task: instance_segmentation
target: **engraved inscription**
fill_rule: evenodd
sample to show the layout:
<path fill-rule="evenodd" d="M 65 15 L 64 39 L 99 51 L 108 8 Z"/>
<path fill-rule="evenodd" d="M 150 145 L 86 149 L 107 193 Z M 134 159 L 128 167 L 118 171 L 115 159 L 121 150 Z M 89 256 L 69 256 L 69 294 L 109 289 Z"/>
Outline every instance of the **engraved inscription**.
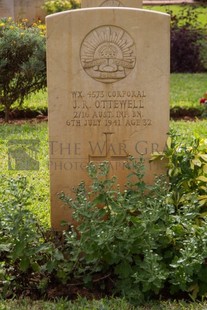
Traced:
<path fill-rule="evenodd" d="M 72 107 L 71 119 L 66 120 L 66 125 L 70 127 L 78 127 L 82 126 L 87 127 L 107 127 L 111 126 L 116 127 L 124 126 L 129 127 L 147 127 L 152 126 L 152 120 L 149 116 L 149 111 L 147 107 L 149 104 L 147 101 L 147 96 L 144 90 L 114 90 L 108 91 L 101 90 L 99 91 L 89 90 L 87 92 L 75 90 L 71 92 L 70 102 Z"/>
<path fill-rule="evenodd" d="M 126 77 L 131 71 L 135 66 L 136 61 L 135 50 L 135 44 L 132 38 L 126 31 L 119 27 L 113 26 L 102 26 L 95 29 L 88 34 L 83 41 L 81 47 L 80 53 L 81 63 L 83 68 L 88 75 L 92 78 L 100 82 L 105 83 L 111 83 L 116 82 Z"/>
<path fill-rule="evenodd" d="M 103 7 L 107 7 L 105 6 L 110 7 L 118 7 L 123 6 L 121 7 L 125 6 L 119 1 L 117 0 L 108 0 L 104 1 L 100 6 Z"/>

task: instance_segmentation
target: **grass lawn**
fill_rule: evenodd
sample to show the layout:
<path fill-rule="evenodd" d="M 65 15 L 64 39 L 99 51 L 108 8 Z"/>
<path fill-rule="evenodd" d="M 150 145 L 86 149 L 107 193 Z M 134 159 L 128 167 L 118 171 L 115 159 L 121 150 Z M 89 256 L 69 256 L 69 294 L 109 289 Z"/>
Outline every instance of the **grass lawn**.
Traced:
<path fill-rule="evenodd" d="M 186 74 L 178 73 L 178 74 L 174 73 L 170 75 L 170 107 L 172 108 L 176 106 L 188 108 L 200 108 L 199 100 L 207 90 L 207 73 Z M 47 92 L 40 92 L 30 96 L 24 103 L 23 108 L 29 108 L 33 110 L 40 111 L 47 108 Z"/>
<path fill-rule="evenodd" d="M 52 302 L 36 301 L 32 301 L 28 299 L 19 301 L 10 301 L 0 302 L 0 309 L 3 310 L 30 310 L 28 309 L 35 310 L 203 310 L 207 309 L 207 302 L 199 303 L 188 303 L 184 301 L 175 302 L 171 301 L 161 302 L 153 302 L 142 306 L 136 307 L 130 304 L 123 299 L 114 299 L 116 298 L 98 300 L 88 301 L 80 297 L 77 301 L 72 302 L 62 299 L 58 301 Z"/>
<path fill-rule="evenodd" d="M 185 74 L 179 73 L 181 74 L 171 74 L 170 79 L 170 107 L 172 108 L 176 106 L 180 107 L 191 108 L 191 107 L 196 108 L 200 108 L 199 100 L 207 90 L 207 73 L 189 74 Z"/>
<path fill-rule="evenodd" d="M 28 181 L 34 188 L 34 192 L 32 208 L 35 214 L 37 214 L 43 224 L 47 226 L 49 225 L 49 173 L 48 165 L 49 163 L 48 148 L 48 131 L 47 124 L 45 123 L 34 125 L 27 123 L 28 124 L 16 125 L 13 124 L 3 125 L 0 126 L 0 150 L 1 148 L 0 157 L 0 163 L 1 175 L 5 175 L 10 177 L 14 177 L 18 175 L 23 175 L 27 177 Z M 11 162 L 12 166 L 10 171 L 8 170 L 9 166 L 9 157 L 10 145 L 16 140 L 21 140 L 28 142 L 32 144 L 38 140 L 39 142 L 37 155 L 40 166 L 38 171 L 22 170 L 12 170 L 15 166 L 13 160 L 15 159 L 11 158 Z M 3 179 L 0 178 L 1 186 L 6 186 Z M 21 146 L 21 142 L 17 145 Z"/>
<path fill-rule="evenodd" d="M 143 8 L 145 9 L 152 10 L 165 13 L 171 11 L 172 11 L 173 15 L 177 15 L 180 14 L 180 13 L 183 8 L 189 9 L 187 8 L 194 8 L 194 11 L 197 15 L 197 19 L 195 20 L 201 24 L 199 25 L 205 29 L 206 29 L 207 19 L 206 21 L 207 8 L 206 6 L 196 5 L 193 6 L 189 4 L 183 4 L 179 5 L 154 5 L 148 6 L 150 5 L 144 5 Z"/>

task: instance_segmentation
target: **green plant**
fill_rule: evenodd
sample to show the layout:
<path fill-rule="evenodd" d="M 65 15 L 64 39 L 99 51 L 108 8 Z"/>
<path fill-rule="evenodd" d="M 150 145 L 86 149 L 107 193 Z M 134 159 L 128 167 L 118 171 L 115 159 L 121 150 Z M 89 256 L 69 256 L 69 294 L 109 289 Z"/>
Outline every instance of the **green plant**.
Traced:
<path fill-rule="evenodd" d="M 75 9 L 80 7 L 80 5 L 79 1 L 73 0 L 46 0 L 43 6 L 43 7 L 48 15 L 51 14 L 68 10 Z"/>
<path fill-rule="evenodd" d="M 4 106 L 5 116 L 5 120 L 8 121 L 11 107 L 16 101 L 21 105 L 26 97 L 30 94 L 46 87 L 46 53 L 44 29 L 40 24 L 36 24 L 33 26 L 28 26 L 26 20 L 24 20 L 20 23 L 16 23 L 10 18 L 6 19 L 1 19 L 0 24 L 0 105 Z"/>
<path fill-rule="evenodd" d="M 199 23 L 197 17 L 197 12 L 191 7 L 184 7 L 179 15 L 174 15 L 171 10 L 167 12 L 171 15 L 171 72 L 199 72 L 206 71 L 207 67 L 206 60 L 206 52 L 204 52 L 206 49 L 206 33 Z"/>
<path fill-rule="evenodd" d="M 187 292 L 191 290 L 195 293 L 192 288 L 193 284 L 200 288 L 200 295 L 205 294 L 207 287 L 206 281 L 200 281 L 200 277 L 205 269 L 205 260 L 207 256 L 207 231 L 205 217 L 200 212 L 200 200 L 196 192 L 182 197 L 182 203 L 178 209 L 174 198 L 177 188 L 169 185 L 165 180 L 158 178 L 153 186 L 147 186 L 143 180 L 143 167 L 142 162 L 138 163 L 131 159 L 128 164 L 129 172 L 129 180 L 125 191 L 121 193 L 116 185 L 116 178 L 108 178 L 109 168 L 108 164 L 104 163 L 98 166 L 90 164 L 88 169 L 92 182 L 89 192 L 83 183 L 78 187 L 75 201 L 68 197 L 63 192 L 60 196 L 62 200 L 72 208 L 76 226 L 70 226 L 69 232 L 65 232 L 65 239 L 70 251 L 70 261 L 74 263 L 73 276 L 86 285 L 92 286 L 99 283 L 103 286 L 113 282 L 113 291 L 124 296 L 132 302 L 139 303 L 160 295 L 168 287 L 169 295 L 182 291 Z M 202 216 L 202 225 L 199 220 Z"/>
<path fill-rule="evenodd" d="M 89 164 L 88 171 L 92 181 L 91 190 L 88 192 L 83 183 L 77 188 L 77 200 L 73 201 L 61 193 L 61 197 L 73 210 L 74 219 L 79 223 L 77 227 L 71 227 L 71 231 L 65 233 L 66 243 L 71 247 L 77 250 L 71 252 L 71 260 L 76 262 L 76 269 L 73 276 L 83 279 L 84 283 L 90 285 L 100 282 L 104 286 L 104 280 L 108 279 L 109 282 L 114 283 L 114 292 L 120 292 L 129 299 L 138 299 L 143 302 L 145 293 L 149 298 L 154 294 L 158 293 L 162 287 L 168 273 L 165 267 L 161 267 L 162 257 L 151 249 L 156 248 L 155 235 L 159 235 L 163 229 L 162 225 L 158 226 L 159 216 L 154 208 L 155 198 L 155 191 L 147 187 L 142 181 L 143 173 L 141 168 L 142 162 L 136 166 L 133 161 L 128 167 L 137 169 L 130 176 L 139 178 L 133 184 L 129 181 L 127 190 L 122 194 L 116 186 L 116 178 L 108 179 L 109 166 L 106 162 L 97 167 L 93 164 Z M 156 190 L 159 186 L 158 202 L 162 205 L 162 197 L 166 197 L 161 192 L 163 187 L 157 185 Z M 144 194 L 145 190 L 149 190 L 150 194 L 147 200 Z M 160 214 L 164 214 L 160 207 Z M 152 223 L 155 223 L 154 228 Z"/>
<path fill-rule="evenodd" d="M 28 209 L 32 199 L 33 188 L 29 186 L 25 177 L 12 178 L 8 179 L 3 176 L 1 178 L 1 188 L 0 192 L 1 196 L 0 209 L 0 281 L 0 295 L 4 297 L 10 297 L 22 290 L 33 289 L 35 288 L 34 282 L 38 286 L 39 282 L 41 282 L 41 271 L 44 270 L 45 258 L 51 250 L 51 246 L 50 243 L 44 244 L 44 232 L 33 213 Z M 33 278 L 38 281 L 33 282 Z"/>
<path fill-rule="evenodd" d="M 203 207 L 207 207 L 207 198 L 206 194 L 207 186 L 207 140 L 194 135 L 187 144 L 180 139 L 178 141 L 178 135 L 172 130 L 167 141 L 166 150 L 162 153 L 154 153 L 152 156 L 152 160 L 167 160 L 168 174 L 169 180 L 173 190 L 174 200 L 173 204 L 177 207 L 182 204 L 183 198 L 186 195 L 195 192 L 198 196 L 200 203 Z"/>
<path fill-rule="evenodd" d="M 168 169 L 167 174 L 170 182 L 171 202 L 176 209 L 178 214 L 183 214 L 182 219 L 176 227 L 177 239 L 177 244 L 180 248 L 179 254 L 174 257 L 170 266 L 174 268 L 170 282 L 173 284 L 172 291 L 173 292 L 179 289 L 190 291 L 192 299 L 196 299 L 198 295 L 205 296 L 207 291 L 207 284 L 206 277 L 207 269 L 206 264 L 207 236 L 205 227 L 206 223 L 207 209 L 207 197 L 206 193 L 207 187 L 207 140 L 194 135 L 188 143 L 184 143 L 182 138 L 178 137 L 172 130 L 167 141 L 166 150 L 162 153 L 153 153 L 152 160 L 166 160 Z M 169 228 L 169 232 L 173 235 L 176 231 Z M 187 237 L 184 241 L 182 236 L 187 233 Z"/>
<path fill-rule="evenodd" d="M 184 148 L 184 142 L 180 152 L 176 147 L 179 141 L 175 136 L 171 135 L 171 142 L 168 141 L 168 150 L 174 145 L 175 151 L 169 150 L 167 154 L 171 170 L 168 175 L 172 182 L 168 182 L 165 176 L 156 178 L 154 185 L 147 185 L 144 181 L 144 168 L 142 159 L 136 161 L 131 157 L 125 165 L 129 172 L 125 190 L 121 191 L 114 177 L 110 177 L 110 164 L 106 162 L 99 164 L 89 163 L 88 172 L 91 182 L 89 187 L 82 183 L 77 187 L 75 198 L 71 198 L 62 193 L 58 195 L 72 209 L 74 218 L 73 223 L 67 223 L 66 229 L 62 234 L 45 230 L 31 211 L 30 207 L 34 194 L 33 189 L 29 186 L 25 177 L 9 178 L 1 178 L 0 194 L 2 198 L 0 206 L 0 297 L 25 296 L 25 291 L 31 296 L 38 296 L 51 297 L 51 292 L 58 292 L 58 296 L 67 292 L 67 296 L 74 296 L 74 291 L 90 294 L 98 291 L 99 296 L 110 295 L 123 296 L 132 303 L 139 304 L 149 300 L 165 297 L 179 298 L 181 292 L 194 298 L 205 296 L 207 292 L 206 267 L 207 252 L 206 197 L 202 194 L 205 190 L 206 146 L 205 142 L 194 144 L 190 154 L 190 150 Z M 187 163 L 180 162 L 180 153 L 187 158 Z M 178 204 L 177 194 L 182 196 Z M 155 153 L 159 159 L 165 157 Z M 193 165 L 188 170 L 191 160 Z M 193 166 L 195 179 L 192 175 Z M 180 169 L 184 169 L 182 174 Z"/>
<path fill-rule="evenodd" d="M 179 16 L 182 11 L 184 7 L 187 8 L 192 7 L 192 4 L 190 3 L 185 3 L 187 2 L 180 4 L 165 4 L 149 6 L 143 5 L 143 8 L 151 10 L 165 13 L 170 12 L 172 12 L 172 16 L 177 15 Z M 196 23 L 199 22 L 203 29 L 206 29 L 206 7 L 201 5 L 195 5 L 194 8 L 195 13 L 196 11 L 197 17 Z"/>
<path fill-rule="evenodd" d="M 1 198 L 0 207 L 0 298 L 9 298 L 21 295 L 23 296 L 31 293 L 33 297 L 35 296 L 44 295 L 51 282 L 56 280 L 56 284 L 65 283 L 69 278 L 68 276 L 72 274 L 71 269 L 71 264 L 67 257 L 64 257 L 65 250 L 64 245 L 58 235 L 54 232 L 47 231 L 40 223 L 37 218 L 30 209 L 30 205 L 34 194 L 34 189 L 28 185 L 27 178 L 23 176 L 19 176 L 15 178 L 7 178 L 1 175 L 0 182 L 0 194 Z"/>

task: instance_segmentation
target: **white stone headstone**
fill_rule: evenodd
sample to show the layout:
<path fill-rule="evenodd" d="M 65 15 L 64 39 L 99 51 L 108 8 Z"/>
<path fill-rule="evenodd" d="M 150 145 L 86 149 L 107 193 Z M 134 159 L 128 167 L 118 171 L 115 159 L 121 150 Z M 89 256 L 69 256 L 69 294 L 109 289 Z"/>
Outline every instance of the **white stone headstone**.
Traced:
<path fill-rule="evenodd" d="M 45 16 L 45 13 L 42 7 L 43 7 L 44 3 L 44 0 L 15 0 L 14 3 L 14 10 L 15 20 L 23 19 L 27 18 L 30 21 L 37 21 L 38 19 L 43 20 L 44 20 Z"/>
<path fill-rule="evenodd" d="M 61 220 L 71 220 L 71 211 L 58 199 L 57 193 L 63 192 L 73 195 L 73 189 L 82 181 L 88 182 L 85 168 L 90 161 L 98 162 L 109 161 L 111 165 L 111 175 L 116 175 L 122 188 L 126 180 L 127 171 L 124 164 L 129 154 L 138 159 L 144 156 L 146 172 L 146 182 L 152 182 L 154 175 L 163 172 L 162 167 L 148 164 L 151 152 L 164 150 L 169 124 L 170 32 L 170 15 L 145 10 L 130 8 L 92 8 L 65 12 L 53 15 L 47 17 L 47 59 L 49 103 L 50 178 L 51 182 L 51 220 L 53 229 L 60 229 Z"/>

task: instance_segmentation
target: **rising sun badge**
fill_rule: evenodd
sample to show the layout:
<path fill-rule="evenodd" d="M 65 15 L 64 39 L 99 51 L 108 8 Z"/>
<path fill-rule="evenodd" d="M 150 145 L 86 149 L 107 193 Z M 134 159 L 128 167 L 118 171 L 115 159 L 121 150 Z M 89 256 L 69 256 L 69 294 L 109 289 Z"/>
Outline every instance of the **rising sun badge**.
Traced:
<path fill-rule="evenodd" d="M 134 69 L 136 61 L 135 50 L 135 44 L 133 40 L 129 34 L 121 28 L 116 26 L 102 26 L 95 29 L 88 34 L 83 41 L 81 47 L 80 53 L 81 63 L 83 68 L 88 75 L 92 78 L 100 82 L 105 83 L 113 83 L 118 81 L 124 78 Z"/>

